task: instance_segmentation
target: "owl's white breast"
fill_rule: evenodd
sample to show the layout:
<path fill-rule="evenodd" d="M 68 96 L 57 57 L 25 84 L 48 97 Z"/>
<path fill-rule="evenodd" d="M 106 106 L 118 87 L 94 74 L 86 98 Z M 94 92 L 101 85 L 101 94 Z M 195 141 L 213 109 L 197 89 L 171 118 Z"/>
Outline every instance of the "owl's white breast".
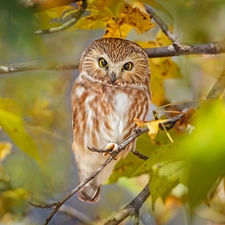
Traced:
<path fill-rule="evenodd" d="M 123 142 L 125 138 L 131 134 L 136 125 L 133 120 L 136 118 L 144 119 L 148 109 L 148 93 L 142 90 L 131 87 L 116 87 L 105 85 L 99 82 L 94 82 L 84 73 L 78 77 L 75 83 L 74 93 L 72 99 L 74 103 L 73 111 L 77 113 L 73 114 L 76 133 L 74 136 L 74 140 L 81 143 L 84 147 L 93 146 L 100 149 L 105 147 L 110 142 L 114 142 L 119 144 Z"/>
<path fill-rule="evenodd" d="M 115 134 L 117 135 L 116 140 L 120 142 L 121 140 L 122 142 L 121 137 L 123 137 L 124 129 L 127 123 L 129 111 L 131 101 L 129 101 L 129 96 L 126 94 L 122 92 L 118 91 L 115 96 L 114 102 L 115 104 L 115 111 L 117 115 L 117 127 L 114 127 L 115 131 L 116 129 L 117 131 Z"/>

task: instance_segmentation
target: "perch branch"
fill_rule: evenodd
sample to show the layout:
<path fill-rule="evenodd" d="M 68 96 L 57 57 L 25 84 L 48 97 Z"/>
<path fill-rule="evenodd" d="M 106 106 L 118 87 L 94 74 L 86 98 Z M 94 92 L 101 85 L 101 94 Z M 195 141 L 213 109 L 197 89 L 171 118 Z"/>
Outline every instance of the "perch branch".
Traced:
<path fill-rule="evenodd" d="M 157 15 L 151 7 L 145 4 L 146 9 L 151 18 L 153 18 L 155 21 L 159 26 L 164 33 L 172 42 L 175 47 L 180 45 L 178 38 L 170 31 L 167 25 L 168 24 L 165 24 L 161 18 Z"/>
<path fill-rule="evenodd" d="M 147 54 L 149 58 L 168 57 L 172 56 L 189 55 L 197 54 L 212 55 L 223 53 L 225 53 L 225 41 L 221 41 L 219 42 L 205 43 L 201 44 L 185 45 L 181 45 L 176 49 L 173 45 L 162 47 L 156 48 L 152 48 L 144 49 Z M 15 64 L 5 65 L 0 66 L 0 74 L 5 74 L 10 73 L 27 71 L 44 70 L 52 70 L 56 71 L 63 70 L 71 70 L 78 69 L 79 65 L 79 60 L 73 60 L 61 62 L 47 62 L 35 60 L 35 61 L 19 63 Z"/>
<path fill-rule="evenodd" d="M 141 128 L 143 129 L 137 129 L 134 134 L 133 134 L 127 138 L 124 142 L 119 145 L 117 151 L 110 152 L 110 157 L 95 171 L 87 178 L 84 180 L 74 189 L 62 200 L 57 202 L 54 202 L 50 204 L 42 205 L 38 205 L 31 203 L 33 206 L 41 208 L 50 208 L 54 207 L 54 209 L 46 220 L 44 224 L 45 225 L 46 225 L 50 222 L 52 218 L 62 205 L 78 191 L 86 184 L 100 173 L 111 161 L 115 159 L 116 155 L 118 155 L 121 151 L 125 149 L 128 144 L 136 139 L 137 137 L 146 132 L 150 129 L 146 128 Z M 91 150 L 96 151 L 95 147 Z M 129 208 L 126 208 L 129 212 L 130 213 Z M 173 121 L 174 123 L 174 120 L 170 120 Z M 143 204 L 142 202 L 141 206 Z M 179 120 L 178 118 L 177 121 Z"/>
<path fill-rule="evenodd" d="M 135 224 L 139 224 L 137 223 L 139 220 L 139 211 L 145 201 L 146 201 L 150 194 L 149 186 L 149 182 L 144 188 L 129 204 L 123 209 L 114 215 L 113 218 L 109 219 L 104 225 L 117 225 L 129 216 L 135 216 Z"/>
<path fill-rule="evenodd" d="M 125 149 L 128 144 L 137 138 L 137 137 L 146 132 L 148 132 L 148 128 L 143 128 L 141 129 L 137 129 L 134 134 L 133 134 L 127 138 L 124 142 L 119 145 L 118 146 L 118 150 L 110 153 L 110 157 L 95 171 L 87 178 L 84 180 L 74 189 L 63 199 L 61 201 L 55 202 L 49 204 L 43 205 L 39 205 L 31 203 L 31 205 L 32 205 L 39 208 L 50 208 L 54 207 L 54 209 L 46 220 L 44 224 L 45 225 L 47 225 L 55 214 L 64 203 L 70 198 L 86 184 L 100 173 L 113 159 L 114 161 L 115 156 Z M 95 148 L 94 151 L 96 150 Z"/>
<path fill-rule="evenodd" d="M 83 2 L 81 8 L 77 11 L 71 15 L 72 17 L 70 20 L 62 24 L 61 26 L 55 27 L 49 28 L 51 29 L 41 30 L 35 31 L 34 34 L 39 35 L 48 34 L 58 32 L 66 29 L 70 27 L 75 25 L 85 11 L 86 10 L 87 4 L 86 0 L 83 0 Z"/>
<path fill-rule="evenodd" d="M 45 205 L 38 205 L 31 203 L 33 206 L 41 208 L 52 208 L 54 205 L 54 209 L 46 220 L 44 224 L 45 225 L 46 225 L 50 222 L 52 218 L 62 205 L 71 197 L 78 191 L 86 184 L 100 173 L 110 162 L 114 159 L 115 155 L 119 154 L 122 150 L 126 148 L 127 145 L 139 136 L 144 133 L 148 131 L 148 128 L 143 128 L 126 139 L 122 144 L 118 145 L 118 149 L 115 153 L 115 150 L 106 161 L 95 171 L 86 179 L 82 181 L 79 185 L 68 194 L 63 200 L 49 204 Z"/>

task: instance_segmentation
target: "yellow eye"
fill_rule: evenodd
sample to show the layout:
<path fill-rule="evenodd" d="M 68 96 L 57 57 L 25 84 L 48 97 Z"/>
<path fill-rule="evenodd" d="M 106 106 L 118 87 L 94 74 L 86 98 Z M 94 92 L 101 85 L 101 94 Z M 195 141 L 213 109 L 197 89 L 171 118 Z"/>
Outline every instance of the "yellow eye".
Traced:
<path fill-rule="evenodd" d="M 103 68 L 107 68 L 108 67 L 108 63 L 107 62 L 104 58 L 100 58 L 98 64 L 99 62 L 99 66 Z"/>
<path fill-rule="evenodd" d="M 129 71 L 133 68 L 133 64 L 130 62 L 128 62 L 123 65 L 123 69 Z"/>

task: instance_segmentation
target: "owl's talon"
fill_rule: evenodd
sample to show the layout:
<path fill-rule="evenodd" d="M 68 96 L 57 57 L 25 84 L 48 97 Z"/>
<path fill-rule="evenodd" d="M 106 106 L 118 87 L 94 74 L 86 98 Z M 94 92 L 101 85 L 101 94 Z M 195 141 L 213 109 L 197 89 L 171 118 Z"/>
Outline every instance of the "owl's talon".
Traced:
<path fill-rule="evenodd" d="M 118 148 L 118 144 L 111 142 L 109 144 L 108 143 L 104 149 L 105 150 L 107 151 L 103 153 L 103 156 L 107 156 L 109 154 L 114 158 L 112 159 L 117 160 L 117 156 L 118 152 L 117 154 Z"/>

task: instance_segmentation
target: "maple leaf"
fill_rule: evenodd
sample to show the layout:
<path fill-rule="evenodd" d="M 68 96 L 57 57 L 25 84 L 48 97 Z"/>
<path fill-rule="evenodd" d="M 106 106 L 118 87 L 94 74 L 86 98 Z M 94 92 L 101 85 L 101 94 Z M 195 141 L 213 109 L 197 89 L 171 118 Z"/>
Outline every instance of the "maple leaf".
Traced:
<path fill-rule="evenodd" d="M 128 4 L 124 4 L 118 16 L 119 17 L 111 17 L 107 22 L 107 28 L 104 36 L 105 38 L 110 37 L 116 37 L 125 38 L 131 30 L 133 28 L 137 31 L 141 33 L 145 32 L 154 27 L 155 26 L 150 20 L 150 15 L 142 11 L 138 8 L 136 7 L 132 7 L 132 5 Z"/>

